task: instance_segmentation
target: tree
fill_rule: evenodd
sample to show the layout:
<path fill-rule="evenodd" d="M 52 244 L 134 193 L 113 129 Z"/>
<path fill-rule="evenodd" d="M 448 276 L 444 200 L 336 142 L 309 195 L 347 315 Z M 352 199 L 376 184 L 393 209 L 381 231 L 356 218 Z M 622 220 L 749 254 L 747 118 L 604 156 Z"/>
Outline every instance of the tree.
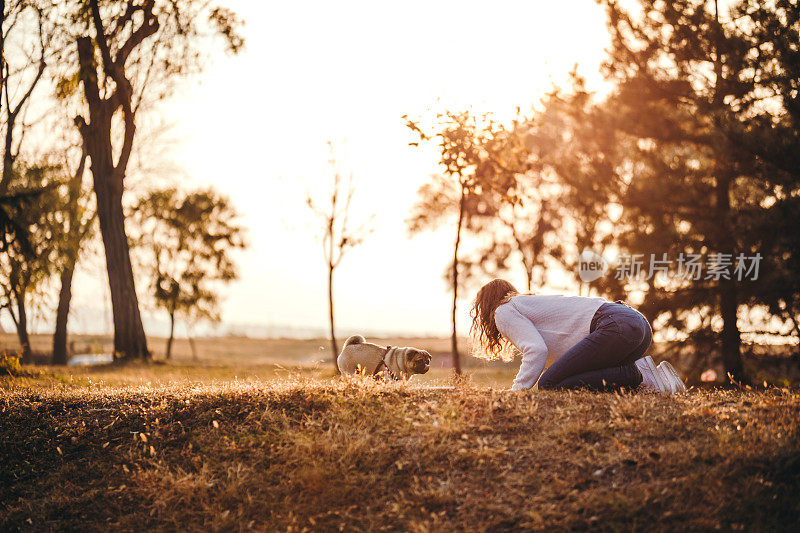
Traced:
<path fill-rule="evenodd" d="M 495 166 L 495 172 L 506 173 L 507 177 L 499 180 L 507 186 L 489 188 L 481 199 L 494 207 L 487 211 L 491 218 L 482 217 L 472 232 L 488 241 L 478 248 L 471 266 L 494 277 L 513 268 L 509 261 L 518 259 L 518 266 L 524 271 L 527 291 L 545 285 L 553 268 L 570 268 L 568 253 L 589 225 L 585 217 L 577 224 L 574 216 L 582 216 L 576 209 L 576 201 L 582 197 L 577 192 L 579 179 L 574 168 L 566 172 L 562 165 L 571 154 L 555 153 L 554 146 L 574 148 L 573 142 L 566 142 L 562 137 L 566 129 L 563 124 L 566 119 L 559 111 L 558 99 L 555 92 L 543 101 L 544 108 L 523 116 L 519 111 L 509 127 L 504 127 L 495 137 L 502 142 L 484 147 L 488 157 L 502 164 Z M 487 264 L 496 266 L 489 271 L 485 268 Z M 566 174 L 571 177 L 567 180 L 560 174 Z M 506 147 L 516 147 L 509 151 Z"/>
<path fill-rule="evenodd" d="M 499 195 L 512 203 L 518 200 L 516 193 L 517 177 L 528 170 L 526 151 L 517 128 L 524 126 L 516 120 L 512 125 L 513 135 L 487 115 L 478 117 L 467 111 L 458 112 L 444 111 L 438 115 L 431 131 L 404 115 L 407 125 L 423 142 L 435 142 L 439 149 L 442 174 L 433 176 L 432 181 L 422 186 L 418 194 L 419 199 L 408 222 L 411 233 L 433 228 L 452 215 L 456 220 L 453 253 L 449 279 L 453 292 L 451 312 L 451 355 L 454 372 L 461 373 L 461 368 L 457 342 L 457 307 L 459 283 L 460 250 L 463 230 L 478 220 L 495 216 L 498 206 L 486 200 L 493 195 Z"/>
<path fill-rule="evenodd" d="M 32 0 L 14 1 L 4 13 L 3 45 L 11 44 L 8 54 L 10 63 L 3 70 L 1 101 L 5 99 L 3 168 L 0 186 L 3 195 L 12 186 L 18 191 L 30 185 L 18 182 L 26 177 L 26 168 L 17 169 L 24 140 L 34 139 L 31 158 L 38 158 L 42 152 L 49 153 L 47 158 L 52 159 L 54 154 L 63 154 L 65 160 L 72 158 L 71 150 L 60 146 L 56 136 L 48 134 L 46 142 L 36 130 L 39 120 L 30 120 L 28 110 L 35 103 L 35 107 L 49 106 L 54 102 L 37 89 L 43 85 L 48 89 L 51 79 L 58 79 L 64 68 L 61 59 L 67 44 L 58 26 L 65 24 L 57 8 L 51 3 Z M 71 292 L 71 282 L 81 242 L 91 227 L 91 215 L 83 204 L 84 195 L 81 189 L 86 153 L 82 149 L 76 174 L 67 188 L 66 203 L 60 204 L 51 222 L 64 225 L 57 247 L 57 257 L 52 258 L 61 273 L 61 282 L 53 350 L 54 364 L 66 364 L 66 330 Z M 6 234 L 17 240 L 23 249 L 29 249 L 32 263 L 37 261 L 30 246 L 26 246 L 26 235 L 17 222 L 8 218 L 4 211 L 2 223 Z M 54 166 L 49 163 L 36 163 L 31 167 L 42 166 L 58 167 L 59 181 L 69 162 L 65 161 Z M 20 212 L 19 205 L 14 203 L 15 197 L 6 195 L 3 202 L 11 207 L 13 212 Z M 37 191 L 30 190 L 16 195 L 18 201 Z M 60 113 L 47 113 L 51 120 Z M 54 127 L 52 121 L 44 127 Z M 63 109 L 59 101 L 55 107 Z M 56 122 L 56 129 L 63 125 Z"/>
<path fill-rule="evenodd" d="M 560 201 L 561 187 L 555 182 L 550 183 L 540 172 L 530 172 L 519 177 L 518 196 L 513 202 L 500 193 L 485 199 L 494 205 L 491 217 L 475 217 L 475 227 L 467 227 L 475 242 L 474 251 L 461 259 L 464 269 L 463 276 L 465 280 L 475 278 L 484 279 L 488 276 L 494 278 L 516 271 L 524 272 L 527 291 L 547 285 L 551 268 L 558 267 L 563 256 L 564 244 L 567 238 L 563 217 L 568 215 Z"/>
<path fill-rule="evenodd" d="M 337 163 L 333 153 L 333 145 L 329 143 L 331 154 L 330 164 L 333 170 L 333 181 L 327 205 L 320 207 L 318 202 L 309 194 L 306 199 L 306 203 L 311 210 L 322 222 L 322 238 L 323 250 L 327 268 L 327 278 L 330 336 L 334 370 L 339 373 L 337 364 L 338 346 L 335 334 L 334 305 L 334 273 L 346 252 L 362 243 L 368 234 L 372 231 L 371 222 L 373 217 L 369 217 L 355 228 L 351 227 L 350 214 L 352 201 L 355 191 L 352 172 L 349 176 L 346 183 L 337 167 Z"/>
<path fill-rule="evenodd" d="M 189 325 L 201 319 L 219 321 L 219 288 L 237 278 L 237 269 L 232 255 L 235 250 L 245 248 L 242 228 L 236 221 L 237 214 L 228 200 L 210 189 L 182 195 L 174 188 L 152 191 L 140 200 L 133 210 L 137 233 L 134 243 L 144 254 L 151 290 L 156 306 L 167 311 L 170 321 L 170 331 L 166 346 L 166 359 L 171 357 L 176 318 L 182 317 Z"/>
<path fill-rule="evenodd" d="M 4 122 L 3 165 L 0 177 L 0 195 L 6 194 L 14 177 L 14 165 L 20 154 L 26 126 L 24 116 L 34 93 L 41 80 L 46 68 L 46 57 L 50 44 L 44 27 L 45 23 L 43 11 L 33 3 L 18 1 L 11 4 L 7 13 L 3 5 L 2 50 L 0 93 L 0 99 L 5 105 Z M 9 56 L 6 49 L 11 35 L 19 48 L 33 47 L 33 54 L 17 54 L 16 61 L 12 67 L 8 62 Z M 36 39 L 29 39 L 27 32 L 31 29 L 27 26 L 34 26 L 37 30 Z"/>
<path fill-rule="evenodd" d="M 593 285 L 581 279 L 579 265 L 581 255 L 584 250 L 601 251 L 614 243 L 618 230 L 620 177 L 618 165 L 620 159 L 619 154 L 627 149 L 625 142 L 617 136 L 613 121 L 604 108 L 599 108 L 595 96 L 587 90 L 584 79 L 573 70 L 571 77 L 571 86 L 568 91 L 556 88 L 543 99 L 541 110 L 532 117 L 527 140 L 539 176 L 534 205 L 546 200 L 545 228 L 557 234 L 558 245 L 548 251 L 549 255 L 558 261 L 566 274 L 578 284 L 579 292 L 590 294 L 593 287 L 613 299 L 625 298 L 623 287 L 614 277 L 608 277 Z"/>
<path fill-rule="evenodd" d="M 19 247 L 20 252 L 29 258 L 35 254 L 31 244 L 28 228 L 24 227 L 25 221 L 17 219 L 16 213 L 20 212 L 28 203 L 33 201 L 45 191 L 39 189 L 31 189 L 0 196 L 0 252 L 6 252 L 13 243 Z"/>
<path fill-rule="evenodd" d="M 84 192 L 84 178 L 87 155 L 85 149 L 81 149 L 78 166 L 68 180 L 62 224 L 64 237 L 59 244 L 58 264 L 60 271 L 60 284 L 53 341 L 52 365 L 66 365 L 68 360 L 67 342 L 68 338 L 68 321 L 72 296 L 72 282 L 76 267 L 85 242 L 92 232 L 96 213 L 94 206 L 90 205 L 87 196 Z"/>
<path fill-rule="evenodd" d="M 768 184 L 759 194 L 758 203 L 740 214 L 746 217 L 746 224 L 757 237 L 756 244 L 764 257 L 763 273 L 758 284 L 751 284 L 745 296 L 751 304 L 765 305 L 769 318 L 780 318 L 780 326 L 768 328 L 771 335 L 800 339 L 800 233 L 796 228 L 796 215 L 800 210 L 800 97 L 797 91 L 797 81 L 800 77 L 800 51 L 797 46 L 800 29 L 800 7 L 797 3 L 782 1 L 764 6 L 754 2 L 743 1 L 733 6 L 731 16 L 737 22 L 736 26 L 745 28 L 750 45 L 757 43 L 758 52 L 747 55 L 746 66 L 753 71 L 752 80 L 757 82 L 757 87 L 748 97 L 753 100 L 751 106 L 759 111 L 743 117 L 742 123 L 725 123 L 725 129 L 732 142 L 764 164 L 766 173 L 759 178 Z M 800 361 L 800 352 L 795 351 L 795 355 Z"/>
<path fill-rule="evenodd" d="M 82 0 L 75 3 L 75 15 L 85 32 L 77 38 L 78 79 L 82 85 L 89 120 L 80 114 L 75 120 L 90 158 L 100 231 L 104 245 L 113 312 L 115 357 L 124 358 L 150 358 L 140 314 L 125 227 L 123 208 L 124 179 L 134 145 L 137 109 L 151 91 L 162 97 L 169 93 L 175 77 L 196 72 L 201 66 L 199 46 L 208 33 L 200 22 L 208 19 L 216 34 L 223 36 L 232 51 L 238 51 L 243 42 L 236 32 L 238 22 L 231 11 L 188 0 L 167 1 L 135 0 L 116 2 L 96 0 Z M 115 126 L 115 116 L 121 116 L 120 132 Z"/>
<path fill-rule="evenodd" d="M 28 333 L 29 297 L 37 292 L 50 275 L 53 247 L 49 244 L 57 240 L 57 222 L 55 212 L 59 209 L 56 192 L 48 184 L 53 183 L 54 167 L 46 163 L 32 163 L 25 160 L 23 141 L 28 138 L 35 122 L 27 120 L 27 112 L 35 98 L 47 66 L 46 59 L 52 48 L 52 31 L 46 24 L 46 15 L 36 2 L 16 1 L 7 6 L 2 3 L 2 30 L 0 38 L 0 109 L 2 113 L 3 156 L 0 177 L 0 254 L 2 294 L 2 307 L 7 310 L 16 328 L 24 362 L 29 362 L 32 356 Z"/>
<path fill-rule="evenodd" d="M 50 278 L 56 257 L 56 248 L 54 244 L 63 238 L 58 218 L 62 208 L 55 179 L 58 169 L 50 166 L 32 166 L 27 168 L 18 161 L 15 172 L 19 179 L 12 179 L 10 192 L 17 200 L 10 205 L 2 206 L 2 212 L 27 232 L 25 241 L 15 239 L 8 242 L 0 255 L 0 308 L 6 309 L 14 324 L 21 348 L 23 362 L 30 363 L 32 358 L 28 327 L 31 297 L 35 298 L 34 309 L 41 309 L 44 296 L 44 284 Z M 32 185 L 35 193 L 19 192 L 16 181 Z"/>
<path fill-rule="evenodd" d="M 16 241 L 21 252 L 34 255 L 25 225 L 30 220 L 15 220 L 13 215 L 21 212 L 27 202 L 33 201 L 40 191 L 23 183 L 13 184 L 14 180 L 26 172 L 18 172 L 16 165 L 22 151 L 25 134 L 32 126 L 26 119 L 26 115 L 46 68 L 46 57 L 51 47 L 51 42 L 45 29 L 45 17 L 41 9 L 32 2 L 17 1 L 8 6 L 2 5 L 2 30 L 0 34 L 0 109 L 3 119 L 2 126 L 3 148 L 2 168 L 0 175 L 0 251 L 6 251 L 10 240 Z M 13 194 L 8 194 L 13 185 L 16 190 Z M 9 44 L 14 45 L 11 51 Z"/>
<path fill-rule="evenodd" d="M 789 302 L 797 302 L 797 266 L 796 230 L 786 227 L 785 214 L 797 208 L 798 166 L 797 76 L 800 53 L 795 45 L 799 27 L 798 7 L 789 1 L 770 4 L 735 2 L 723 11 L 717 3 L 697 0 L 677 3 L 641 3 L 637 12 L 626 11 L 614 2 L 606 2 L 613 42 L 605 71 L 616 87 L 604 105 L 607 116 L 613 117 L 619 141 L 629 148 L 617 162 L 621 184 L 618 197 L 624 213 L 617 226 L 619 247 L 631 253 L 702 254 L 706 259 L 717 253 L 752 256 L 769 251 L 776 268 L 764 279 L 740 282 L 730 277 L 684 280 L 654 278 L 638 283 L 646 295 L 642 309 L 652 316 L 663 316 L 668 327 L 690 332 L 694 339 L 719 348 L 725 368 L 737 381 L 745 378 L 741 354 L 741 310 L 766 303 L 774 311 L 797 317 Z M 775 237 L 782 227 L 789 236 Z"/>

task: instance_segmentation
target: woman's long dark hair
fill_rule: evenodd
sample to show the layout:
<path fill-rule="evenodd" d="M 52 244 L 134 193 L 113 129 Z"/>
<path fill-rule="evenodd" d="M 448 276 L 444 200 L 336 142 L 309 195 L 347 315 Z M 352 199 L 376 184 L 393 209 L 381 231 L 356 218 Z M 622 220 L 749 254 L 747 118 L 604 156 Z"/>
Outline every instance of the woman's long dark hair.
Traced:
<path fill-rule="evenodd" d="M 497 328 L 494 318 L 496 308 L 507 302 L 514 296 L 519 294 L 515 287 L 507 281 L 502 279 L 495 279 L 485 285 L 478 291 L 471 310 L 472 324 L 470 331 L 476 349 L 474 356 L 491 360 L 500 358 L 506 360 L 510 360 L 512 356 L 510 343 L 505 340 Z"/>

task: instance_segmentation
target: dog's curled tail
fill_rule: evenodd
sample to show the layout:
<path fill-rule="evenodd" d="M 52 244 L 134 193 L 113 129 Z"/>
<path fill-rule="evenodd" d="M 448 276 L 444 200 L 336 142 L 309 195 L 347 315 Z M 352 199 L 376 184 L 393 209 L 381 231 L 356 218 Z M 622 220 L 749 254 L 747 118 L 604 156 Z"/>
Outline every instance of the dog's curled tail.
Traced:
<path fill-rule="evenodd" d="M 363 336 L 359 335 L 353 335 L 348 338 L 345 342 L 342 348 L 346 348 L 348 346 L 358 344 L 362 344 L 366 342 L 366 340 Z"/>
<path fill-rule="evenodd" d="M 351 360 L 352 354 L 348 354 L 347 351 L 348 346 L 362 344 L 366 343 L 366 339 L 360 335 L 353 335 L 346 339 L 343 345 L 340 353 L 337 358 L 337 366 L 341 374 L 352 375 L 355 369 L 351 368 L 349 362 Z"/>

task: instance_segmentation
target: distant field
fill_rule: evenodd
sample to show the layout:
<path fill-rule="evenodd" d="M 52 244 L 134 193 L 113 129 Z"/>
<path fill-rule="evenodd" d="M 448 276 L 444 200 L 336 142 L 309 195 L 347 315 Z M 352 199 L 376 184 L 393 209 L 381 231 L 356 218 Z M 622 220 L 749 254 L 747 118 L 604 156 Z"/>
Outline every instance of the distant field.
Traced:
<path fill-rule="evenodd" d="M 800 393 L 788 389 L 692 391 L 682 396 L 540 392 L 515 393 L 459 383 L 454 391 L 426 391 L 398 385 L 320 380 L 284 374 L 281 379 L 164 384 L 151 369 L 152 384 L 121 388 L 45 374 L 20 380 L 4 379 L 0 399 L 0 531 L 117 530 L 441 531 L 596 530 L 718 530 L 796 531 L 800 515 Z M 146 376 L 146 368 L 117 369 L 119 375 Z"/>
<path fill-rule="evenodd" d="M 285 368 L 314 377 L 325 377 L 333 367 L 331 349 L 328 339 L 316 339 L 225 337 L 200 337 L 196 341 L 197 360 L 193 357 L 189 343 L 185 338 L 176 339 L 170 364 L 157 369 L 152 376 L 146 368 L 124 374 L 114 371 L 106 373 L 104 369 L 54 369 L 57 374 L 79 377 L 87 375 L 98 377 L 103 376 L 107 383 L 143 383 L 153 378 L 162 383 L 179 379 L 201 381 L 207 378 L 228 379 L 264 379 L 285 374 Z M 744 347 L 754 353 L 745 355 L 745 366 L 754 383 L 760 384 L 764 382 L 781 386 L 800 383 L 800 358 L 793 347 Z M 695 353 L 680 346 L 656 343 L 650 351 L 656 361 L 666 358 L 678 369 L 689 384 L 697 384 L 702 372 L 710 367 L 715 369 L 721 382 L 725 379 L 724 371 L 718 358 L 712 363 L 702 354 Z M 428 350 L 433 356 L 432 369 L 429 375 L 416 377 L 417 382 L 433 382 L 450 376 L 450 338 L 393 337 L 367 340 L 383 345 L 412 346 Z M 463 368 L 478 383 L 497 385 L 509 384 L 518 369 L 519 359 L 512 363 L 490 362 L 470 356 L 470 348 L 466 338 L 461 338 L 459 342 Z M 113 337 L 109 336 L 73 335 L 71 339 L 74 353 L 111 353 L 113 349 Z M 32 346 L 39 364 L 49 363 L 52 339 L 51 335 L 33 335 Z M 164 338 L 149 338 L 149 346 L 156 362 L 163 360 L 165 345 Z M 9 333 L 0 333 L 0 350 L 17 351 L 19 346 L 16 336 Z"/>
<path fill-rule="evenodd" d="M 312 365 L 320 361 L 331 361 L 331 348 L 329 339 L 258 338 L 238 337 L 200 337 L 195 341 L 199 361 L 209 363 L 233 363 L 242 365 L 275 363 Z M 450 338 L 393 337 L 394 338 L 368 339 L 372 342 L 397 346 L 416 346 L 430 351 L 441 366 L 449 363 Z M 74 353 L 98 352 L 111 353 L 113 349 L 113 337 L 109 335 L 72 335 L 71 339 Z M 173 351 L 173 361 L 194 361 L 189 343 L 186 338 L 179 338 L 174 340 Z M 34 351 L 41 354 L 49 354 L 52 349 L 52 335 L 32 335 L 31 344 Z M 155 359 L 164 358 L 166 339 L 151 336 L 147 343 Z M 17 350 L 19 345 L 16 335 L 9 333 L 0 333 L 0 349 Z M 459 343 L 463 352 L 467 353 L 466 339 L 461 339 Z M 338 340 L 340 347 L 346 338 L 342 338 Z"/>
<path fill-rule="evenodd" d="M 122 366 L 114 365 L 101 365 L 77 367 L 26 367 L 22 375 L 12 378 L 0 375 L 0 389 L 25 390 L 68 389 L 79 387 L 127 388 L 133 386 L 148 386 L 169 387 L 193 385 L 229 386 L 301 378 L 331 380 L 335 376 L 332 368 L 327 365 L 295 366 L 278 363 L 268 363 L 257 365 L 198 363 L 182 361 L 145 364 L 133 363 Z M 508 389 L 515 374 L 515 369 L 507 366 L 499 369 L 487 368 L 472 368 L 465 370 L 464 380 L 471 383 Z M 412 377 L 410 385 L 428 386 L 450 384 L 452 377 L 451 369 L 433 368 L 429 373 Z"/>
<path fill-rule="evenodd" d="M 42 378 L 36 381 L 39 385 L 54 378 L 74 384 L 101 383 L 107 385 L 122 385 L 156 383 L 205 382 L 209 380 L 260 380 L 296 374 L 318 378 L 333 377 L 333 367 L 330 344 L 327 339 L 255 339 L 243 337 L 214 337 L 196 339 L 197 359 L 193 358 L 187 339 L 175 339 L 174 354 L 170 361 L 163 361 L 164 339 L 152 338 L 148 340 L 156 363 L 151 365 L 129 364 L 124 371 L 104 365 L 93 367 L 44 367 Z M 450 338 L 398 338 L 368 339 L 382 345 L 413 346 L 428 350 L 433 355 L 432 370 L 425 376 L 415 376 L 414 382 L 434 384 L 450 378 Z M 478 383 L 508 386 L 515 375 L 518 363 L 487 362 L 467 355 L 468 349 L 465 338 L 461 344 L 463 365 Z M 109 336 L 74 336 L 75 353 L 111 353 L 113 349 L 113 338 Z M 43 335 L 32 336 L 32 348 L 43 355 L 51 350 L 52 337 Z M 15 335 L 0 333 L 0 349 L 17 350 L 18 344 Z M 38 356 L 39 362 L 49 362 L 49 356 Z"/>

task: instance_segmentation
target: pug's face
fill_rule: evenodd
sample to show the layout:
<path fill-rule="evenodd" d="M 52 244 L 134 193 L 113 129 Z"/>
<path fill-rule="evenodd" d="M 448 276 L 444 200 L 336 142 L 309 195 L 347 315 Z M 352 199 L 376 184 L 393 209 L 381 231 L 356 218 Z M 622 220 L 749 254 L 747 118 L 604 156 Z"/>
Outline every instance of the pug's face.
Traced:
<path fill-rule="evenodd" d="M 406 368 L 417 374 L 423 374 L 428 372 L 430 368 L 431 356 L 427 351 L 414 348 L 408 348 L 406 354 Z"/>

